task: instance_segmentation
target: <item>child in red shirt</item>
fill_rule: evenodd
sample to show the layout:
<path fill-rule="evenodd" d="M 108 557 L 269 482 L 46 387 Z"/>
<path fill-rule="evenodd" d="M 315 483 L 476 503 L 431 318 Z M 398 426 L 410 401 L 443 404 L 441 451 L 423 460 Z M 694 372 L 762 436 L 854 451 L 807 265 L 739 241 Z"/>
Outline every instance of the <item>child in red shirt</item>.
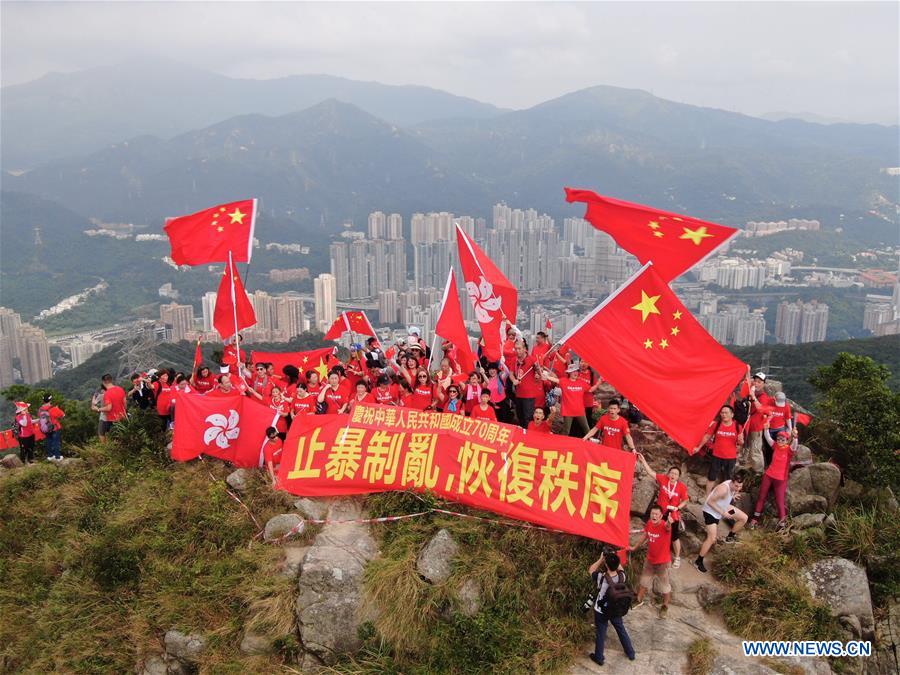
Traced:
<path fill-rule="evenodd" d="M 470 414 L 470 418 L 477 419 L 495 421 L 497 420 L 496 413 L 490 403 L 491 395 L 487 389 L 482 389 L 480 396 L 480 401 L 478 405 L 473 408 Z"/>

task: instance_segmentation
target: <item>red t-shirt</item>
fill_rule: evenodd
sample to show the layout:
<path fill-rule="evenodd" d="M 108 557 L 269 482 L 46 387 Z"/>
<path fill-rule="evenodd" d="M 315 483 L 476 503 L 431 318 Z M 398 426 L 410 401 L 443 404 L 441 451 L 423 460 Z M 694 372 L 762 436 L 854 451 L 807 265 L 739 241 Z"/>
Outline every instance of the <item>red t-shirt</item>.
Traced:
<path fill-rule="evenodd" d="M 306 386 L 308 394 L 316 396 L 322 391 L 323 385 L 320 381 L 314 384 L 307 382 Z"/>
<path fill-rule="evenodd" d="M 585 411 L 584 400 L 585 392 L 590 389 L 591 385 L 581 378 L 572 379 L 567 376 L 559 380 L 559 385 L 562 393 L 561 414 L 566 417 L 583 416 Z"/>
<path fill-rule="evenodd" d="M 517 360 L 513 366 L 516 379 L 520 381 L 516 388 L 516 396 L 520 398 L 536 398 L 543 395 L 543 384 L 541 380 L 536 379 L 537 369 L 537 365 L 533 357 L 526 355 L 521 363 Z"/>
<path fill-rule="evenodd" d="M 496 421 L 496 414 L 493 408 L 489 405 L 486 410 L 482 409 L 479 403 L 479 405 L 474 406 L 470 414 L 470 418 L 485 420 Z"/>
<path fill-rule="evenodd" d="M 430 385 L 418 385 L 413 389 L 413 393 L 406 402 L 406 406 L 418 410 L 424 410 L 431 405 L 434 399 L 434 386 Z"/>
<path fill-rule="evenodd" d="M 329 387 L 326 391 L 324 398 L 324 401 L 326 405 L 326 414 L 337 414 L 343 405 L 347 402 L 347 398 L 344 392 L 340 387 L 337 391 L 335 391 Z"/>
<path fill-rule="evenodd" d="M 505 362 L 508 366 L 516 361 L 515 339 L 506 339 L 503 344 L 502 353 Z"/>
<path fill-rule="evenodd" d="M 544 365 L 545 356 L 549 352 L 550 348 L 550 344 L 548 343 L 539 344 L 535 343 L 532 349 L 531 355 L 539 364 Z"/>
<path fill-rule="evenodd" d="M 227 392 L 223 391 L 219 386 L 216 387 L 205 395 L 212 397 L 220 397 L 239 396 L 240 392 L 234 386 Z"/>
<path fill-rule="evenodd" d="M 656 480 L 660 487 L 657 502 L 665 515 L 669 505 L 677 507 L 688 500 L 688 494 L 686 485 L 680 481 L 676 482 L 674 487 L 671 486 L 668 476 L 659 472 L 656 476 Z M 680 511 L 671 511 L 670 518 L 674 521 L 680 520 Z"/>
<path fill-rule="evenodd" d="M 168 415 L 174 390 L 174 386 L 170 384 L 164 384 L 160 381 L 157 381 L 155 389 L 156 399 L 156 407 L 158 415 Z"/>
<path fill-rule="evenodd" d="M 786 403 L 782 406 L 778 406 L 777 404 L 773 404 L 772 408 L 773 408 L 769 422 L 770 426 L 770 429 L 779 429 L 787 427 L 788 420 L 790 420 L 792 416 L 791 410 L 789 405 Z"/>
<path fill-rule="evenodd" d="M 279 465 L 283 448 L 283 441 L 277 437 L 274 439 L 268 439 L 264 445 L 264 459 L 266 466 L 270 462 L 276 467 Z"/>
<path fill-rule="evenodd" d="M 104 390 L 104 405 L 113 405 L 105 414 L 107 422 L 113 422 L 118 421 L 124 418 L 126 414 L 126 393 L 124 389 L 116 384 Z M 168 411 L 168 403 L 165 410 Z"/>
<path fill-rule="evenodd" d="M 199 393 L 204 394 L 212 390 L 216 385 L 215 378 L 211 375 L 204 377 L 195 377 L 195 388 Z"/>
<path fill-rule="evenodd" d="M 54 430 L 59 430 L 61 427 L 60 419 L 64 417 L 65 413 L 59 407 L 54 405 L 51 403 L 47 403 L 42 405 L 39 410 L 46 410 L 50 417 Z"/>
<path fill-rule="evenodd" d="M 264 400 L 268 400 L 271 395 L 273 384 L 267 376 L 256 376 L 252 381 L 252 386 L 255 391 L 261 395 Z"/>
<path fill-rule="evenodd" d="M 293 400 L 292 405 L 292 411 L 294 415 L 311 414 L 315 414 L 317 401 L 315 397 L 309 394 L 301 398 L 298 397 Z"/>
<path fill-rule="evenodd" d="M 647 522 L 644 529 L 648 538 L 648 544 L 647 561 L 651 564 L 662 564 L 671 562 L 671 529 L 667 522 L 661 520 L 658 524 L 654 524 L 651 520 Z"/>
<path fill-rule="evenodd" d="M 15 421 L 19 428 L 18 433 L 20 438 L 27 438 L 35 436 L 33 419 L 29 413 L 25 412 L 15 416 Z"/>
<path fill-rule="evenodd" d="M 748 429 L 753 432 L 762 431 L 764 426 L 765 418 L 763 412 L 757 412 L 755 404 L 751 400 L 751 415 L 748 421 Z M 757 397 L 760 408 L 774 408 L 774 399 L 764 392 L 758 392 Z"/>
<path fill-rule="evenodd" d="M 599 433 L 600 441 L 603 445 L 619 449 L 623 449 L 623 441 L 625 434 L 630 433 L 630 428 L 627 420 L 620 415 L 616 420 L 612 420 L 609 414 L 607 413 L 600 417 L 595 426 Z"/>
<path fill-rule="evenodd" d="M 710 427 L 710 433 L 715 433 L 715 437 L 713 440 L 713 456 L 722 459 L 729 460 L 737 458 L 737 438 L 741 430 L 740 426 L 733 420 L 730 425 L 721 424 L 714 421 Z"/>
<path fill-rule="evenodd" d="M 539 423 L 535 421 L 530 421 L 526 431 L 532 431 L 540 433 L 548 434 L 552 434 L 551 427 L 550 423 L 546 419 Z"/>
<path fill-rule="evenodd" d="M 596 402 L 594 397 L 594 393 L 588 390 L 584 392 L 583 401 L 583 408 L 590 408 L 594 407 Z M 589 387 L 593 385 L 592 379 L 594 375 L 589 371 L 579 371 L 579 377 L 587 383 Z"/>
<path fill-rule="evenodd" d="M 387 388 L 375 387 L 371 393 L 376 404 L 387 405 L 396 405 L 399 397 L 399 387 L 394 384 L 388 384 Z"/>
<path fill-rule="evenodd" d="M 793 454 L 792 447 L 790 443 L 783 446 L 776 442 L 773 446 L 773 454 L 771 463 L 764 473 L 775 480 L 786 480 L 789 474 L 790 460 Z"/>

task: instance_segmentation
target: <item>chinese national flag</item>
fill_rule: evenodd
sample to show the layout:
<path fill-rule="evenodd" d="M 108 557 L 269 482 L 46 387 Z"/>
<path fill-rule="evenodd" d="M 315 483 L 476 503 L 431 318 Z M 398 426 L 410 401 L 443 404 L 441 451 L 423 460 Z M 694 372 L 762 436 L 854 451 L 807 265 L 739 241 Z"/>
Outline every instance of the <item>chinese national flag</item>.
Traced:
<path fill-rule="evenodd" d="M 505 338 L 504 329 L 504 322 L 515 323 L 517 312 L 517 289 L 503 274 L 477 244 L 469 238 L 457 224 L 457 236 L 459 256 L 467 293 L 472 304 L 484 338 L 483 353 L 492 361 L 499 361 L 502 353 L 501 346 Z"/>
<path fill-rule="evenodd" d="M 202 351 L 201 346 L 201 339 L 198 338 L 196 347 L 195 352 L 193 366 L 193 373 L 196 374 L 201 365 L 203 361 Z"/>
<path fill-rule="evenodd" d="M 253 351 L 251 357 L 253 363 L 272 363 L 277 373 L 281 373 L 284 366 L 289 365 L 296 366 L 302 374 L 310 370 L 318 372 L 322 381 L 326 380 L 331 358 L 337 347 L 328 347 L 309 351 L 285 352 L 271 352 Z"/>
<path fill-rule="evenodd" d="M 446 286 L 439 316 L 434 330 L 437 335 L 451 342 L 457 350 L 457 358 L 464 373 L 468 373 L 474 370 L 475 359 L 472 352 L 468 334 L 464 323 L 455 276 L 451 267 Z"/>
<path fill-rule="evenodd" d="M 565 188 L 567 202 L 583 202 L 587 204 L 585 219 L 596 228 L 605 232 L 615 239 L 617 245 L 635 256 L 642 264 L 652 261 L 657 273 L 667 282 L 676 278 L 705 258 L 737 233 L 737 229 L 600 195 L 588 190 Z"/>
<path fill-rule="evenodd" d="M 811 415 L 803 413 L 797 412 L 795 414 L 795 424 L 800 425 L 807 426 L 811 423 L 812 419 Z"/>
<path fill-rule="evenodd" d="M 746 372 L 746 365 L 732 355 L 713 338 L 688 311 L 657 272 L 654 265 L 648 263 L 636 274 L 576 326 L 562 341 L 598 370 L 620 392 L 639 408 L 675 441 L 691 452 L 699 444 L 710 423 Z"/>
<path fill-rule="evenodd" d="M 219 262 L 228 262 L 230 252 L 235 262 L 249 262 L 252 254 L 252 245 L 256 214 L 257 199 L 247 199 L 217 206 L 189 215 L 169 219 L 164 228 L 169 237 L 171 248 L 171 257 L 177 265 L 197 265 Z"/>
<path fill-rule="evenodd" d="M 337 318 L 324 337 L 324 339 L 331 340 L 341 339 L 340 338 L 344 332 L 349 332 L 376 337 L 377 338 L 375 331 L 363 311 L 347 311 L 342 313 Z"/>
<path fill-rule="evenodd" d="M 229 261 L 226 266 L 218 289 L 213 320 L 213 325 L 222 338 L 224 340 L 247 327 L 253 326 L 256 322 L 255 312 L 232 261 Z"/>
<path fill-rule="evenodd" d="M 265 430 L 275 423 L 278 413 L 269 407 L 243 396 L 212 397 L 193 393 L 178 392 L 175 405 L 177 420 L 174 431 L 171 454 L 173 461 L 187 461 L 204 454 L 224 460 L 236 466 L 248 468 L 260 466 L 263 446 L 266 440 Z"/>

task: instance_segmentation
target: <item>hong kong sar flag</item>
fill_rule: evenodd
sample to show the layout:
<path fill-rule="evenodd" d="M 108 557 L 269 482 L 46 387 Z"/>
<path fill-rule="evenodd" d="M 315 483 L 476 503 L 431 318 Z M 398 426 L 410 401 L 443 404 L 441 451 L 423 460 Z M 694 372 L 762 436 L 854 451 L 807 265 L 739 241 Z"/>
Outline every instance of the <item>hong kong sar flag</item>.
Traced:
<path fill-rule="evenodd" d="M 683 305 L 652 265 L 648 264 L 581 321 L 562 341 L 600 372 L 620 392 L 631 401 L 675 441 L 691 452 L 699 443 L 713 418 L 746 372 L 746 365 L 729 353 L 699 323 Z"/>
<path fill-rule="evenodd" d="M 172 260 L 179 265 L 197 265 L 219 262 L 228 262 L 230 252 L 235 262 L 249 262 L 252 254 L 252 246 L 256 215 L 257 199 L 248 199 L 215 206 L 193 214 L 169 219 L 164 228 L 170 240 Z"/>
<path fill-rule="evenodd" d="M 587 190 L 565 188 L 567 202 L 583 202 L 588 206 L 584 218 L 598 229 L 612 236 L 618 245 L 636 257 L 642 264 L 652 260 L 657 273 L 666 281 L 673 280 L 707 257 L 737 233 L 737 229 L 693 218 L 686 215 L 667 212 L 650 207 L 602 196 Z"/>
<path fill-rule="evenodd" d="M 270 426 L 274 426 L 278 413 L 270 408 L 244 396 L 211 397 L 192 393 L 179 393 L 176 400 L 174 429 L 171 456 L 175 461 L 188 461 L 204 454 L 224 460 L 236 466 L 249 468 L 259 466 L 266 437 L 265 431 Z"/>

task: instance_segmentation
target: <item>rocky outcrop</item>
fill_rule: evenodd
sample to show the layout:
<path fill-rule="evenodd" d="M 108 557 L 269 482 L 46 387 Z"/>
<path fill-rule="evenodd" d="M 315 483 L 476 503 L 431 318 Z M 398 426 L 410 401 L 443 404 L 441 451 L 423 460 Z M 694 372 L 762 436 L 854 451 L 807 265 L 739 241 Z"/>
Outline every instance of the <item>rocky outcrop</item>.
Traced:
<path fill-rule="evenodd" d="M 437 532 L 423 549 L 417 560 L 417 571 L 421 577 L 433 584 L 442 584 L 450 577 L 452 560 L 458 551 L 458 545 L 446 529 L 442 529 Z"/>
<path fill-rule="evenodd" d="M 882 618 L 876 625 L 877 643 L 878 649 L 868 667 L 868 675 L 894 675 L 900 672 L 900 601 L 894 600 L 889 602 L 887 610 Z"/>
<path fill-rule="evenodd" d="M 795 470 L 790 474 L 787 491 L 788 501 L 793 513 L 796 504 L 807 507 L 810 503 L 808 498 L 816 496 L 824 498 L 827 503 L 827 508 L 831 508 L 836 500 L 840 486 L 841 475 L 839 470 L 835 465 L 828 463 L 815 463 Z"/>
<path fill-rule="evenodd" d="M 828 500 L 823 496 L 811 494 L 794 496 L 790 505 L 790 511 L 792 515 L 824 513 L 828 510 Z"/>
<path fill-rule="evenodd" d="M 168 675 L 185 675 L 196 672 L 200 657 L 206 649 L 207 643 L 206 638 L 198 634 L 186 634 L 174 629 L 165 632 L 164 640 L 165 650 L 164 661 Z M 153 667 L 158 669 L 159 664 L 151 658 L 144 666 L 151 662 Z"/>
<path fill-rule="evenodd" d="M 826 518 L 825 513 L 804 513 L 796 516 L 792 519 L 791 524 L 794 529 L 807 529 L 821 525 L 822 525 Z"/>
<path fill-rule="evenodd" d="M 843 558 L 832 557 L 820 560 L 805 567 L 801 574 L 814 598 L 826 604 L 834 616 L 838 618 L 855 638 L 871 639 L 874 635 L 874 622 L 873 611 L 867 576 L 864 569 Z"/>
<path fill-rule="evenodd" d="M 630 511 L 632 515 L 644 517 L 651 504 L 655 500 L 658 489 L 658 486 L 654 475 L 642 471 L 640 475 L 635 477 L 633 482 L 631 506 Z"/>
<path fill-rule="evenodd" d="M 0 459 L 0 466 L 6 469 L 12 469 L 19 468 L 23 466 L 21 459 L 15 454 L 8 454 Z"/>
<path fill-rule="evenodd" d="M 238 491 L 241 492 L 246 490 L 248 481 L 250 478 L 250 472 L 246 469 L 240 468 L 229 474 L 226 478 L 226 482 L 229 486 Z"/>
<path fill-rule="evenodd" d="M 476 615 L 480 610 L 482 605 L 481 590 L 478 582 L 473 579 L 467 579 L 458 590 L 456 596 L 456 600 L 454 609 L 462 615 L 470 617 Z"/>
<path fill-rule="evenodd" d="M 272 541 L 285 536 L 295 527 L 301 524 L 303 520 L 299 515 L 290 513 L 292 514 L 282 514 L 274 516 L 266 523 L 264 531 L 264 537 L 266 541 Z"/>
<path fill-rule="evenodd" d="M 332 664 L 340 655 L 355 652 L 361 645 L 358 635 L 359 624 L 373 618 L 363 602 L 362 580 L 366 563 L 377 555 L 377 547 L 366 523 L 336 522 L 325 525 L 309 548 L 303 561 L 298 583 L 298 594 L 295 609 L 301 644 L 304 651 L 301 668 L 304 672 L 322 664 Z M 330 503 L 327 515 L 328 519 L 338 521 L 352 520 L 365 517 L 359 500 L 337 499 Z"/>
<path fill-rule="evenodd" d="M 328 504 L 327 500 L 322 499 L 302 498 L 294 501 L 294 506 L 301 514 L 305 519 L 318 520 L 324 519 L 328 509 Z"/>
<path fill-rule="evenodd" d="M 242 653 L 253 655 L 266 654 L 272 651 L 271 641 L 265 636 L 252 632 L 248 631 L 242 640 L 239 648 Z"/>

